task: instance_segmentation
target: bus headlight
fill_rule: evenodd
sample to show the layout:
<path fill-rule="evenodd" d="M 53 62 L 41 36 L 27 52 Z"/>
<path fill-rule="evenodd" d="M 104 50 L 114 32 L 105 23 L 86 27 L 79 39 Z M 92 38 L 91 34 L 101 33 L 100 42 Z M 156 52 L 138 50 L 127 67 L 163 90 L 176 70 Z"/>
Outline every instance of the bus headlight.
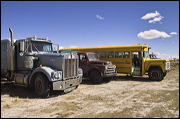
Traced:
<path fill-rule="evenodd" d="M 165 69 L 166 70 L 170 70 L 170 62 L 166 62 Z"/>
<path fill-rule="evenodd" d="M 51 73 L 51 78 L 54 80 L 62 80 L 62 71 L 56 71 Z"/>

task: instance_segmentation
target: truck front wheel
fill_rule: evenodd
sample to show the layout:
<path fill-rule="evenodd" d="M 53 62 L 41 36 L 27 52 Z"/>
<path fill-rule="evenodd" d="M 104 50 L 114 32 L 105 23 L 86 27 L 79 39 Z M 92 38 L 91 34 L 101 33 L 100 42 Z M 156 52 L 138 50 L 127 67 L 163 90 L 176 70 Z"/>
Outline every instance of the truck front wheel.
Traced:
<path fill-rule="evenodd" d="M 50 87 L 48 81 L 46 77 L 40 74 L 39 73 L 36 77 L 34 84 L 34 86 L 35 90 L 38 95 L 38 96 L 43 97 L 47 97 L 50 93 Z"/>
<path fill-rule="evenodd" d="M 92 81 L 92 83 L 98 84 L 102 83 L 103 78 L 99 72 L 100 71 L 94 70 L 92 71 L 91 71 L 89 76 L 91 81 Z"/>
<path fill-rule="evenodd" d="M 161 69 L 153 68 L 155 69 L 152 69 L 148 72 L 149 78 L 157 81 L 161 81 L 164 77 L 163 73 Z"/>

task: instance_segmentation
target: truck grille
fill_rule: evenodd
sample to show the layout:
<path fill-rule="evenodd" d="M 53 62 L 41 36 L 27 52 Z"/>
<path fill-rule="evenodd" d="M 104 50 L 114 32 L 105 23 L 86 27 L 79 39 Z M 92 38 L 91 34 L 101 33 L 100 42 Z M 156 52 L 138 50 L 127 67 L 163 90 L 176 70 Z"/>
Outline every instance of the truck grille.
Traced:
<path fill-rule="evenodd" d="M 72 78 L 77 76 L 78 64 L 78 63 L 77 59 L 65 59 L 64 75 L 64 77 L 65 79 Z"/>
<path fill-rule="evenodd" d="M 107 68 L 105 73 L 107 74 L 110 73 L 115 73 L 115 68 L 117 68 L 113 65 L 109 65 Z"/>
<path fill-rule="evenodd" d="M 115 68 L 108 68 L 106 71 L 106 73 L 114 73 L 115 72 Z"/>

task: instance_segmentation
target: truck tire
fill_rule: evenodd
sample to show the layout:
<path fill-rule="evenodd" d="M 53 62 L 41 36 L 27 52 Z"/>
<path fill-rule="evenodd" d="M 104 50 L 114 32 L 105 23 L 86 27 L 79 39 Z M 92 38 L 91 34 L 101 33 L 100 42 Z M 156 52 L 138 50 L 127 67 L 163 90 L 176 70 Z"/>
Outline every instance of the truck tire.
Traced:
<path fill-rule="evenodd" d="M 162 70 L 161 69 L 153 68 L 155 69 L 151 69 L 148 73 L 150 79 L 154 80 L 159 81 L 163 80 L 164 76 Z"/>
<path fill-rule="evenodd" d="M 48 81 L 46 77 L 40 74 L 39 73 L 36 77 L 35 81 L 34 82 L 34 86 L 35 90 L 38 95 L 38 96 L 43 97 L 48 97 L 50 93 L 50 87 Z"/>
<path fill-rule="evenodd" d="M 91 71 L 89 76 L 91 81 L 92 81 L 92 83 L 98 84 L 102 83 L 103 79 L 103 78 L 99 72 L 100 71 L 94 70 L 92 71 Z"/>

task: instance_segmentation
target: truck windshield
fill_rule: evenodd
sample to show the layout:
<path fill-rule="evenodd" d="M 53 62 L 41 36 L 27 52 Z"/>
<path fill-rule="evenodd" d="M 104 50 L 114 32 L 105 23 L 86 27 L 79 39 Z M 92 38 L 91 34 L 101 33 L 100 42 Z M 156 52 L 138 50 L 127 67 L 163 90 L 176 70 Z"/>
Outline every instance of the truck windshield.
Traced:
<path fill-rule="evenodd" d="M 99 60 L 96 54 L 88 54 L 89 61 L 90 59 L 91 61 L 94 60 Z"/>
<path fill-rule="evenodd" d="M 52 44 L 51 43 L 43 42 L 32 42 L 32 51 L 37 52 L 53 52 L 52 48 Z"/>
<path fill-rule="evenodd" d="M 150 52 L 144 51 L 143 54 L 144 58 L 150 58 L 149 53 Z"/>

